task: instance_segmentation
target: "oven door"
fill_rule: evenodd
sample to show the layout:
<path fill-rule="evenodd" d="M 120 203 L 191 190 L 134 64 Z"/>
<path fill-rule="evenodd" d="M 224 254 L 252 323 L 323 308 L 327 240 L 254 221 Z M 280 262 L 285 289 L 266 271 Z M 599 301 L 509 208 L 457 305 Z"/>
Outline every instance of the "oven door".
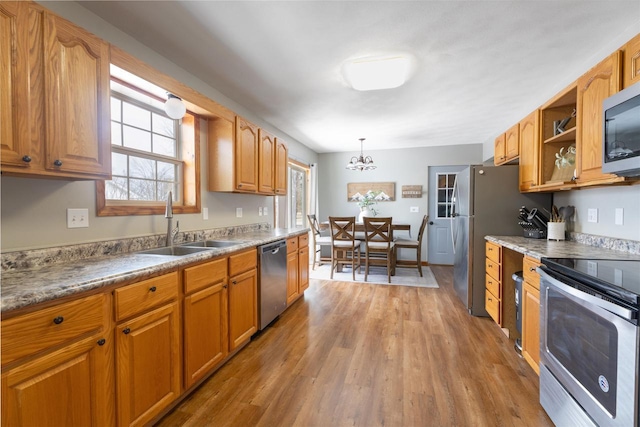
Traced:
<path fill-rule="evenodd" d="M 541 402 L 556 425 L 563 425 L 572 403 L 568 401 L 571 397 L 579 405 L 578 410 L 584 412 L 598 426 L 638 426 L 638 349 L 639 339 L 638 326 L 620 317 L 627 311 L 622 307 L 581 291 L 550 276 L 544 270 L 539 269 L 541 280 L 541 379 Z M 549 393 L 558 384 L 550 384 L 555 380 L 568 395 L 563 403 L 562 390 Z"/>

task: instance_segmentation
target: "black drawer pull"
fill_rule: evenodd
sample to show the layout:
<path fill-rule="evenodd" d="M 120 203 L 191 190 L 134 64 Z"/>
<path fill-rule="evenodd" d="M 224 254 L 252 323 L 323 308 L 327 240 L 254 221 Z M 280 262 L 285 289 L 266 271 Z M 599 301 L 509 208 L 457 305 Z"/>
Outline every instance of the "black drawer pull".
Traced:
<path fill-rule="evenodd" d="M 53 322 L 57 325 L 61 324 L 64 320 L 65 319 L 61 316 L 59 316 L 55 318 L 54 317 Z"/>
<path fill-rule="evenodd" d="M 131 332 L 130 327 L 129 329 L 128 327 L 124 329 L 123 332 L 125 335 L 130 333 Z"/>
<path fill-rule="evenodd" d="M 62 166 L 63 162 L 57 159 L 53 162 L 54 166 L 58 167 Z"/>
<path fill-rule="evenodd" d="M 22 158 L 23 162 L 28 163 L 30 163 L 32 160 L 33 159 L 29 156 L 28 155 L 24 155 Z"/>
<path fill-rule="evenodd" d="M 156 286 L 152 286 L 149 290 L 151 292 L 155 292 L 157 290 Z"/>
<path fill-rule="evenodd" d="M 103 338 L 99 340 L 98 339 L 97 343 L 99 346 L 103 346 L 106 342 L 107 341 Z"/>

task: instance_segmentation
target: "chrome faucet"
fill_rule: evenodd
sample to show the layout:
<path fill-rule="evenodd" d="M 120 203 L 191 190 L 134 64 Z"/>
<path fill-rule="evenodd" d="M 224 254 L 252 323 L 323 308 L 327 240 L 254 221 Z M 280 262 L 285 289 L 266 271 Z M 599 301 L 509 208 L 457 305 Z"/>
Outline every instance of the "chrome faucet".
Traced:
<path fill-rule="evenodd" d="M 172 193 L 173 192 L 169 191 L 167 201 L 165 212 L 165 217 L 168 221 L 167 228 L 167 235 L 166 246 L 173 246 L 174 240 L 179 231 L 179 221 L 176 222 L 176 227 L 172 229 L 172 220 L 173 216 L 172 203 Z"/>

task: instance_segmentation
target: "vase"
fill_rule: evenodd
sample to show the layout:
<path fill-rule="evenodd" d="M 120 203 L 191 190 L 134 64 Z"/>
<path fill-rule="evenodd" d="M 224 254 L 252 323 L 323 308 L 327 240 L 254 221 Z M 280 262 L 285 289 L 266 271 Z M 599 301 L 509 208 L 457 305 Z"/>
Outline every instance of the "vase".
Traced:
<path fill-rule="evenodd" d="M 361 208 L 361 211 L 358 217 L 358 221 L 359 223 L 363 223 L 364 222 L 363 218 L 365 217 L 369 217 L 373 216 L 371 211 L 368 208 L 364 207 L 365 208 Z"/>
<path fill-rule="evenodd" d="M 565 240 L 565 236 L 566 224 L 565 222 L 549 222 L 547 232 L 547 240 Z"/>

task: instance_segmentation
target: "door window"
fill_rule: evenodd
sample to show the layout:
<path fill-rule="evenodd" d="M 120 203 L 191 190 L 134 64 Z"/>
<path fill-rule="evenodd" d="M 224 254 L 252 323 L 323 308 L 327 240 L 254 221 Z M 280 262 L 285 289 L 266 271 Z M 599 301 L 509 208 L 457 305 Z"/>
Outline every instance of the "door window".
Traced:
<path fill-rule="evenodd" d="M 454 182 L 457 174 L 455 173 L 438 173 L 437 176 L 437 193 L 436 191 L 437 218 L 447 219 L 451 217 L 452 209 L 452 199 Z"/>
<path fill-rule="evenodd" d="M 308 170 L 293 164 L 289 164 L 289 195 L 288 218 L 288 223 L 290 227 L 302 227 L 306 226 L 307 205 Z"/>

